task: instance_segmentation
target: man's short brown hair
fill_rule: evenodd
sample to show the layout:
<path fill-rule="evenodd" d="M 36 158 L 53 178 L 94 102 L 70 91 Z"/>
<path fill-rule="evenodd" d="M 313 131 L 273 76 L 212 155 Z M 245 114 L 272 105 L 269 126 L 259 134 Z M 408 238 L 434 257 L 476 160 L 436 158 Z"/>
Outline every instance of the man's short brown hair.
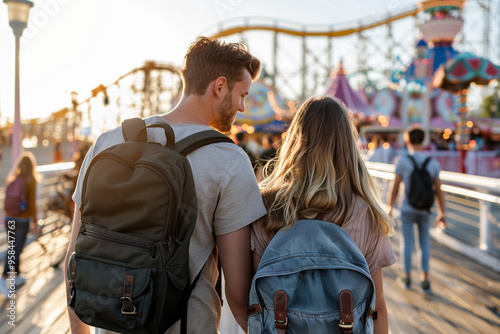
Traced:
<path fill-rule="evenodd" d="M 405 132 L 408 137 L 409 142 L 413 145 L 418 145 L 423 143 L 425 137 L 425 133 L 421 127 L 411 127 Z"/>
<path fill-rule="evenodd" d="M 244 70 L 246 69 L 254 80 L 260 74 L 260 61 L 251 55 L 243 44 L 237 43 L 224 43 L 214 38 L 206 37 L 199 37 L 195 42 L 191 44 L 185 57 L 185 65 L 181 72 L 184 84 L 184 94 L 189 95 L 193 94 L 200 95 L 204 94 L 210 82 L 222 76 L 226 78 L 229 89 L 232 90 L 235 83 L 244 79 Z"/>

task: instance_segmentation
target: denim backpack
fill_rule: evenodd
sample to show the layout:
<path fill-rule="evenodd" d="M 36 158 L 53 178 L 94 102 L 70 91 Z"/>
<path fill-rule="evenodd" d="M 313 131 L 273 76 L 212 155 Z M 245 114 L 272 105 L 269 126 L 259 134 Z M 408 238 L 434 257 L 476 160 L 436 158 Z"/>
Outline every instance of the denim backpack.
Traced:
<path fill-rule="evenodd" d="M 301 333 L 373 333 L 373 320 L 376 316 L 375 307 L 375 287 L 370 275 L 367 263 L 359 248 L 345 231 L 334 223 L 317 220 L 299 220 L 294 227 L 279 231 L 271 241 L 264 253 L 251 285 L 249 301 L 249 333 L 275 333 L 282 334 Z"/>

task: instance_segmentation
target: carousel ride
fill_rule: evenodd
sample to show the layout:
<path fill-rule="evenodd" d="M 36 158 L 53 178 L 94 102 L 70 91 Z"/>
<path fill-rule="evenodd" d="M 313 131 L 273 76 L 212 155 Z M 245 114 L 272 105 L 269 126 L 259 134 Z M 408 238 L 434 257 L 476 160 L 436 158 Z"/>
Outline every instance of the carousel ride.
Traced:
<path fill-rule="evenodd" d="M 459 53 L 453 45 L 457 35 L 463 27 L 463 8 L 466 0 L 427 0 L 419 3 L 419 10 L 423 16 L 423 22 L 420 26 L 421 37 L 415 46 L 415 56 L 405 68 L 392 73 L 390 86 L 376 90 L 372 85 L 369 93 L 367 88 L 357 91 L 350 86 L 348 76 L 342 64 L 331 73 L 331 79 L 327 85 L 326 94 L 340 99 L 352 110 L 356 120 L 362 131 L 368 135 L 375 134 L 386 136 L 401 133 L 405 128 L 414 123 L 421 123 L 427 133 L 425 145 L 429 145 L 430 134 L 445 146 L 449 143 L 454 144 L 457 138 L 461 138 L 455 149 L 469 149 L 467 139 L 472 127 L 479 126 L 485 133 L 500 136 L 500 127 L 496 128 L 497 122 L 471 117 L 465 112 L 463 90 L 450 89 L 450 84 L 436 84 L 446 67 L 446 80 L 465 82 L 467 87 L 472 82 L 479 84 L 487 84 L 491 81 L 499 78 L 499 68 L 487 60 L 468 53 Z M 275 96 L 279 96 L 275 89 L 261 80 L 255 84 L 255 91 L 249 95 L 249 111 L 237 119 L 237 124 L 259 125 L 260 130 L 267 121 L 280 126 L 279 130 L 286 126 L 276 118 L 286 119 L 292 115 L 290 108 L 286 111 L 286 106 L 294 103 L 281 101 L 277 103 Z M 266 102 L 266 89 L 274 95 Z M 468 59 L 464 62 L 457 61 L 463 57 Z M 483 127 L 486 122 L 489 128 Z"/>
<path fill-rule="evenodd" d="M 391 128 L 387 130 L 398 131 L 414 123 L 421 123 L 427 133 L 425 145 L 429 144 L 430 133 L 439 133 L 444 140 L 452 140 L 452 133 L 455 132 L 458 119 L 458 112 L 459 98 L 451 92 L 432 86 L 433 77 L 439 68 L 458 54 L 453 45 L 453 41 L 464 23 L 460 13 L 465 1 L 423 1 L 420 5 L 427 20 L 420 26 L 422 38 L 415 45 L 415 58 L 411 60 L 407 67 L 392 74 L 390 87 L 375 91 L 371 96 L 370 101 L 376 109 L 394 123 L 402 127 Z M 380 122 L 371 125 L 368 129 L 374 132 L 384 132 L 384 128 L 388 127 Z"/>
<path fill-rule="evenodd" d="M 272 85 L 265 77 L 265 71 L 262 71 L 263 76 L 251 85 L 249 93 L 245 101 L 245 111 L 236 115 L 235 121 L 230 133 L 235 134 L 242 131 L 250 134 L 259 132 L 262 133 L 281 133 L 285 131 L 288 123 L 292 116 L 293 108 L 293 103 L 289 102 L 287 108 L 282 97 Z"/>
<path fill-rule="evenodd" d="M 421 27 L 421 38 L 415 46 L 415 58 L 403 69 L 392 73 L 390 86 L 377 90 L 369 83 L 365 89 L 358 91 L 334 88 L 348 86 L 344 69 L 340 69 L 336 72 L 334 81 L 327 94 L 340 98 L 352 110 L 370 110 L 361 120 L 365 122 L 361 129 L 367 136 L 381 135 L 387 137 L 394 133 L 401 133 L 403 129 L 414 123 L 421 123 L 427 133 L 425 145 L 429 146 L 429 139 L 433 138 L 435 143 L 444 148 L 450 143 L 459 151 L 459 161 L 460 171 L 464 172 L 463 162 L 466 151 L 474 147 L 476 142 L 471 135 L 474 127 L 474 135 L 481 134 L 487 136 L 494 140 L 500 141 L 500 120 L 470 117 L 466 102 L 469 85 L 487 85 L 492 81 L 500 79 L 499 67 L 487 59 L 476 56 L 468 52 L 461 53 L 454 49 L 453 43 L 463 24 L 462 11 L 465 1 L 431 0 L 420 3 L 425 20 Z M 346 91 L 359 96 L 345 98 Z"/>

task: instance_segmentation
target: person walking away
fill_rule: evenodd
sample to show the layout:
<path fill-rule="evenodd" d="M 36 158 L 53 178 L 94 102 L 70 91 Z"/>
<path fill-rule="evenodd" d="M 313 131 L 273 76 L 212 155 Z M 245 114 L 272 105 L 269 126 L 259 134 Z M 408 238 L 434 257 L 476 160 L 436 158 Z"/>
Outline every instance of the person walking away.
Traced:
<path fill-rule="evenodd" d="M 4 212 L 7 235 L 7 240 L 8 248 L 6 252 L 4 269 L 0 281 L 0 292 L 7 296 L 9 290 L 7 286 L 7 281 L 11 282 L 14 277 L 15 286 L 18 287 L 24 284 L 26 280 L 20 273 L 20 255 L 23 250 L 31 225 L 31 230 L 35 233 L 39 233 L 37 218 L 36 196 L 37 184 L 41 178 L 39 174 L 35 171 L 36 164 L 36 160 L 34 156 L 31 152 L 23 152 L 19 157 L 14 168 L 8 175 L 6 182 L 7 186 L 4 207 Z"/>
<path fill-rule="evenodd" d="M 251 279 L 250 224 L 266 213 L 248 156 L 240 147 L 231 143 L 217 143 L 202 147 L 187 156 L 192 169 L 198 206 L 196 225 L 190 240 L 189 257 L 189 274 L 192 280 L 201 270 L 201 275 L 188 303 L 187 333 L 217 333 L 220 320 L 221 306 L 215 287 L 219 273 L 217 269 L 217 254 L 219 255 L 225 281 L 225 294 L 233 315 L 243 330 L 247 331 L 247 311 L 249 290 Z M 183 94 L 177 106 L 167 114 L 151 116 L 145 119 L 146 124 L 165 121 L 172 127 L 177 141 L 195 133 L 213 128 L 225 133 L 230 131 L 237 112 L 244 112 L 244 99 L 248 95 L 251 83 L 260 73 L 260 61 L 248 52 L 244 45 L 237 43 L 225 43 L 213 38 L 199 37 L 189 48 L 185 57 L 185 65 L 181 72 L 183 80 Z M 120 127 L 100 135 L 87 154 L 82 167 L 73 198 L 77 206 L 81 206 L 81 198 L 83 178 L 92 158 L 101 151 L 124 141 Z M 80 212 L 75 210 L 72 233 L 65 262 L 66 266 L 73 251 L 80 226 Z M 89 333 L 89 328 L 68 308 L 72 333 Z M 165 144 L 165 134 L 152 131 L 147 137 Z M 167 333 L 178 333 L 180 325 L 178 321 Z M 97 333 L 106 332 L 96 328 Z"/>
<path fill-rule="evenodd" d="M 396 263 L 396 258 L 388 236 L 393 232 L 392 221 L 383 208 L 381 194 L 377 184 L 370 175 L 361 155 L 357 141 L 357 132 L 347 109 L 339 99 L 328 97 L 309 98 L 299 109 L 294 116 L 289 129 L 285 134 L 272 173 L 259 184 L 268 215 L 252 224 L 251 241 L 254 270 L 256 270 L 265 249 L 278 230 L 290 228 L 300 219 L 320 219 L 337 225 L 346 231 L 360 249 L 367 262 L 371 276 L 375 284 L 377 318 L 374 322 L 375 333 L 388 333 L 388 318 L 383 291 L 383 276 L 382 269 Z"/>
<path fill-rule="evenodd" d="M 435 160 L 431 159 L 426 163 L 428 158 L 422 150 L 425 133 L 421 124 L 414 124 L 407 129 L 404 134 L 404 139 L 408 150 L 408 154 L 401 155 L 396 163 L 395 178 L 390 189 L 389 196 L 389 209 L 388 213 L 392 218 L 394 206 L 399 192 L 401 182 L 403 182 L 405 191 L 401 209 L 400 225 L 402 233 L 402 238 L 400 244 L 400 253 L 403 258 L 403 275 L 397 278 L 408 290 L 411 286 L 412 253 L 414 248 L 415 237 L 414 234 L 414 225 L 418 226 L 418 234 L 421 254 L 420 265 L 420 284 L 424 293 L 431 294 L 431 288 L 429 278 L 430 244 L 430 237 L 429 232 L 431 215 L 430 210 L 431 202 L 429 208 L 418 208 L 411 204 L 410 193 L 416 194 L 416 190 L 412 190 L 411 185 L 412 174 L 416 168 L 412 160 L 413 160 L 418 168 L 422 168 L 425 162 L 425 170 L 430 175 L 432 190 L 436 200 L 438 211 L 434 224 L 438 228 L 444 229 L 446 225 L 444 195 L 441 189 L 441 182 L 439 177 L 440 169 L 439 163 Z M 419 180 L 422 186 L 424 180 Z M 424 198 L 423 193 L 419 197 Z"/>
<path fill-rule="evenodd" d="M 54 145 L 54 163 L 58 163 L 63 162 L 63 158 L 62 143 L 61 141 L 57 140 Z"/>

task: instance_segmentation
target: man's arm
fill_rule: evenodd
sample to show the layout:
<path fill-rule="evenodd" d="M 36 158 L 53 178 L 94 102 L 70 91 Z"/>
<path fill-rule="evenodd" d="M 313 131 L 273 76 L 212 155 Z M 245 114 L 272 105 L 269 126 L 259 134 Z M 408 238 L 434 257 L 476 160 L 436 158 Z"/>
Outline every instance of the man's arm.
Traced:
<path fill-rule="evenodd" d="M 398 174 L 396 174 L 394 179 L 392 183 L 392 187 L 390 192 L 389 203 L 389 209 L 388 213 L 392 218 L 392 211 L 399 192 L 400 184 L 402 180 L 402 176 Z"/>
<path fill-rule="evenodd" d="M 229 306 L 236 320 L 245 333 L 248 331 L 248 317 L 247 313 L 249 293 L 251 282 L 252 273 L 250 243 L 250 227 L 249 225 L 230 233 L 216 236 L 219 253 L 220 258 L 225 280 L 225 292 Z"/>
<path fill-rule="evenodd" d="M 435 221 L 434 226 L 443 229 L 446 227 L 445 214 L 445 204 L 444 193 L 441 189 L 441 184 L 442 184 L 439 178 L 434 179 L 435 191 L 435 197 L 438 209 L 438 213 L 436 218 Z"/>
<path fill-rule="evenodd" d="M 78 210 L 75 210 L 73 221 L 73 225 L 70 239 L 64 263 L 64 276 L 66 287 L 66 292 L 68 293 L 69 286 L 66 274 L 70 257 L 74 250 L 77 236 L 80 229 L 81 224 L 80 220 L 81 216 Z M 71 332 L 74 334 L 88 334 L 90 333 L 88 325 L 84 324 L 76 315 L 72 309 L 68 306 L 68 312 L 70 323 Z"/>

